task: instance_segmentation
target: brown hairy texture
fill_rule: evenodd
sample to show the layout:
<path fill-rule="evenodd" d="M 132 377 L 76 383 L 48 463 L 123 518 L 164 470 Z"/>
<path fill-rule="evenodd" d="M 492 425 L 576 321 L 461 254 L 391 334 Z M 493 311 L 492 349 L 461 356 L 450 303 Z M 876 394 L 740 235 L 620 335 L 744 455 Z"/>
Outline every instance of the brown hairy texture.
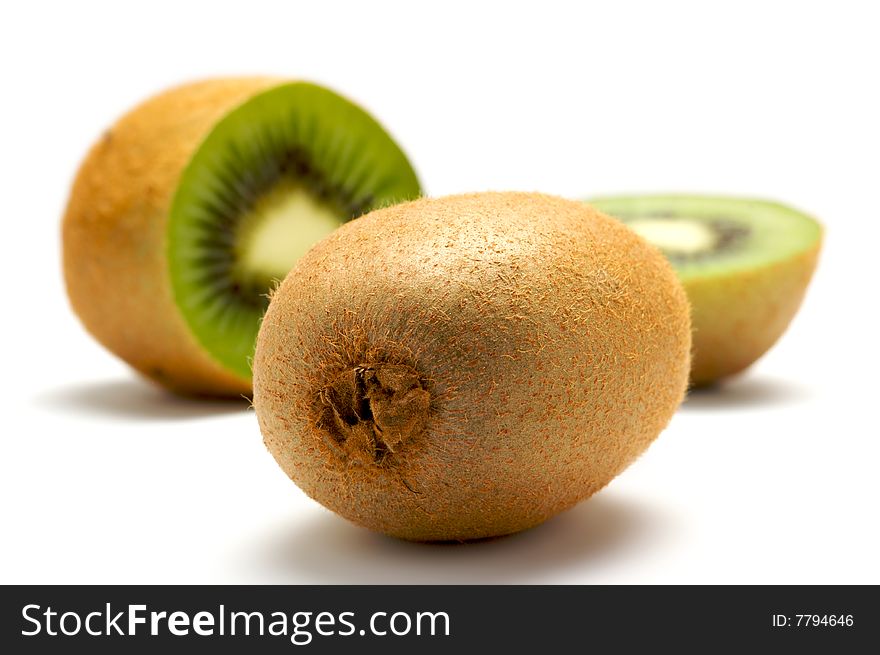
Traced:
<path fill-rule="evenodd" d="M 721 277 L 714 276 L 685 281 L 685 288 L 693 308 L 693 366 L 691 374 L 691 385 L 702 386 L 742 371 L 764 354 L 783 334 L 798 310 L 817 264 L 821 242 L 817 242 L 813 248 L 786 259 L 748 271 L 741 271 Z"/>
<path fill-rule="evenodd" d="M 254 367 L 254 402 L 265 444 L 286 473 L 310 496 L 355 523 L 410 540 L 466 540 L 507 534 L 534 526 L 596 492 L 635 459 L 665 427 L 686 391 L 691 343 L 688 304 L 683 290 L 666 258 L 623 225 L 583 204 L 540 194 L 486 193 L 416 201 L 376 211 L 343 226 L 312 249 L 294 268 L 274 294 L 258 338 Z"/>
<path fill-rule="evenodd" d="M 212 79 L 178 87 L 151 98 L 123 117 L 91 148 L 74 181 L 62 228 L 64 274 L 72 306 L 90 333 L 102 344 L 147 377 L 179 392 L 218 395 L 250 394 L 250 381 L 236 376 L 213 361 L 199 345 L 174 304 L 165 247 L 168 212 L 181 173 L 208 132 L 226 113 L 258 92 L 279 82 L 268 78 Z"/>

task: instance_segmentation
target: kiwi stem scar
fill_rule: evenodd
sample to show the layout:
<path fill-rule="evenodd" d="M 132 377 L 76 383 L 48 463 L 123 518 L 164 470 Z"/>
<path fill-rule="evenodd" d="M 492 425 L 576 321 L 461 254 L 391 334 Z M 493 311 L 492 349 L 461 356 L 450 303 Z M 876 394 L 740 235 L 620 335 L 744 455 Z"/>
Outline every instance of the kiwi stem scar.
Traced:
<path fill-rule="evenodd" d="M 424 430 L 429 413 L 431 397 L 418 373 L 407 365 L 380 363 L 353 367 L 339 374 L 320 391 L 321 411 L 317 427 L 331 439 L 327 442 L 339 456 L 353 463 L 383 465 Z"/>

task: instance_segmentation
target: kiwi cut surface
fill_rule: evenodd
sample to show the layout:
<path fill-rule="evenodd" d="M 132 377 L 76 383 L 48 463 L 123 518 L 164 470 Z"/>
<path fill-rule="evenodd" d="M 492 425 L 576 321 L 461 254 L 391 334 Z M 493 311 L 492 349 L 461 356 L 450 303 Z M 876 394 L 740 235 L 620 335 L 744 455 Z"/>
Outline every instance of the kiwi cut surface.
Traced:
<path fill-rule="evenodd" d="M 770 201 L 731 197 L 680 195 L 598 197 L 587 202 L 619 219 L 660 249 L 672 263 L 685 286 L 691 303 L 694 332 L 693 385 L 706 385 L 743 370 L 756 360 L 778 340 L 797 311 L 815 267 L 822 238 L 822 227 L 812 218 L 790 207 Z"/>
<path fill-rule="evenodd" d="M 598 491 L 648 447 L 665 426 L 681 400 L 687 384 L 691 335 L 686 295 L 671 266 L 658 251 L 616 221 L 577 202 L 540 194 L 483 193 L 413 201 L 372 212 L 330 234 L 298 261 L 274 295 L 260 330 L 254 361 L 254 404 L 266 445 L 284 471 L 311 497 L 356 523 L 393 536 L 420 541 L 464 540 L 502 535 L 532 527 Z"/>
<path fill-rule="evenodd" d="M 343 223 L 371 209 L 419 196 L 419 183 L 409 161 L 385 130 L 363 110 L 330 90 L 310 83 L 261 78 L 208 80 L 179 87 L 148 100 L 120 120 L 92 150 L 78 173 L 64 220 L 64 263 L 69 296 L 84 324 L 102 343 L 149 377 L 173 389 L 189 393 L 229 395 L 250 392 L 250 363 L 260 319 L 268 303 L 268 294 L 309 247 Z"/>

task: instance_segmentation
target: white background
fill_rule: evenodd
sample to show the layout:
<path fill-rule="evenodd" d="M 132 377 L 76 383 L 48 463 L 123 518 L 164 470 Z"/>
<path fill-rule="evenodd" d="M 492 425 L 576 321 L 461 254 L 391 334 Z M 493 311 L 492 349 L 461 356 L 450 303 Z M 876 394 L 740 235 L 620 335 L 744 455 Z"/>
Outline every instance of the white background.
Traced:
<path fill-rule="evenodd" d="M 877 261 L 880 166 L 880 22 L 870 3 L 739 2 L 489 3 L 286 2 L 196 3 L 5 3 L 0 20 L 3 304 L 0 449 L 0 582 L 213 583 L 229 582 L 880 583 L 878 382 Z M 60 270 L 59 223 L 73 173 L 89 145 L 123 110 L 168 85 L 200 76 L 271 72 L 321 81 L 363 104 L 387 126 L 411 156 L 430 195 L 493 189 L 537 190 L 575 197 L 626 191 L 704 191 L 773 197 L 822 217 L 828 236 L 819 269 L 802 310 L 784 339 L 752 371 L 719 390 L 690 397 L 649 452 L 604 491 L 541 527 L 510 538 L 458 546 L 404 544 L 353 526 L 308 500 L 283 474 L 262 445 L 257 422 L 245 403 L 205 403 L 171 397 L 141 381 L 87 336 L 67 306 Z"/>

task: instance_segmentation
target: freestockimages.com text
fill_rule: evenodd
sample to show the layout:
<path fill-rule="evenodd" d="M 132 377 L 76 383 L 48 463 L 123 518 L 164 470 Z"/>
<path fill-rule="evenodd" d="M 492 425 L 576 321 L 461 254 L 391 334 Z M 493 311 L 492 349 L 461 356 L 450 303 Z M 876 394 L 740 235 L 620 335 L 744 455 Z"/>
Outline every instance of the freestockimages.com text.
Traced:
<path fill-rule="evenodd" d="M 25 637 L 124 636 L 222 637 L 233 636 L 287 637 L 293 645 L 308 645 L 316 636 L 327 637 L 366 636 L 389 637 L 410 635 L 443 637 L 450 635 L 450 616 L 444 611 L 391 612 L 375 611 L 359 627 L 353 611 L 331 612 L 298 611 L 292 613 L 280 611 L 232 611 L 222 604 L 214 611 L 153 611 L 143 604 L 129 604 L 119 609 L 106 602 L 103 608 L 86 613 L 63 611 L 34 604 L 25 605 L 21 611 L 26 626 L 21 633 Z"/>

